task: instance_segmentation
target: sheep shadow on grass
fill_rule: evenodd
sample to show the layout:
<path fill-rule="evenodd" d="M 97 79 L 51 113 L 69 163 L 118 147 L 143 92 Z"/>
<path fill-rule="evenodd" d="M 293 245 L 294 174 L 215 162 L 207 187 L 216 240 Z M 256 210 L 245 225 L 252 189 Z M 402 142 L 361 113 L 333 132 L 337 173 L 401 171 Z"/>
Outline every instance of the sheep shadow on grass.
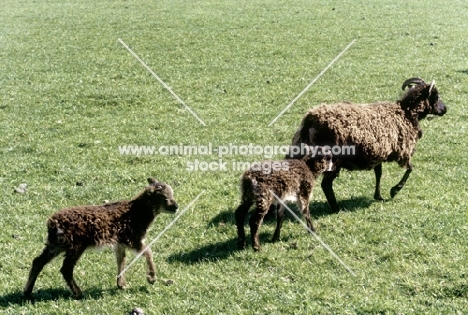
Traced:
<path fill-rule="evenodd" d="M 339 203 L 341 206 L 341 211 L 355 211 L 361 208 L 367 208 L 374 203 L 383 201 L 379 201 L 365 197 L 352 197 L 348 199 L 340 200 Z M 313 201 L 309 203 L 309 207 L 312 218 L 316 218 L 336 214 L 331 209 L 326 201 Z M 226 210 L 219 213 L 208 222 L 207 228 L 224 224 L 229 225 L 235 225 L 235 220 L 234 216 L 235 208 L 234 209 Z M 269 211 L 263 220 L 267 224 L 275 224 L 276 217 L 276 213 Z M 287 204 L 299 217 L 302 217 L 294 204 Z M 286 215 L 285 220 L 295 220 L 290 213 L 286 210 Z M 251 208 L 249 212 L 250 214 L 254 208 Z"/>
<path fill-rule="evenodd" d="M 171 255 L 167 259 L 169 263 L 177 262 L 181 262 L 188 265 L 197 263 L 210 262 L 216 262 L 230 257 L 234 253 L 239 250 L 237 246 L 237 237 L 223 241 L 211 243 L 187 252 L 178 252 Z M 214 228 L 222 226 L 230 226 L 235 228 L 235 221 L 234 216 L 235 208 L 223 211 L 219 213 L 209 221 L 206 228 Z M 379 201 L 363 197 L 354 197 L 349 199 L 340 201 L 340 205 L 342 205 L 343 211 L 356 211 L 357 209 L 369 207 L 373 203 Z M 318 202 L 314 201 L 309 204 L 312 218 L 317 218 L 334 214 L 326 201 L 322 202 Z M 267 214 L 262 224 L 276 226 L 276 213 L 272 212 Z M 272 235 L 270 232 L 260 232 L 260 238 L 261 242 L 270 242 Z M 285 220 L 297 223 L 295 218 L 286 210 Z M 284 233 L 280 239 L 284 242 L 289 242 L 289 237 Z M 300 217 L 302 217 L 296 207 L 292 204 L 291 209 Z M 246 232 L 249 233 L 248 218 L 245 223 Z"/>
<path fill-rule="evenodd" d="M 0 310 L 11 306 L 12 305 L 22 305 L 30 303 L 54 301 L 62 300 L 73 299 L 72 293 L 68 289 L 64 287 L 65 288 L 42 288 L 37 290 L 33 292 L 31 299 L 26 299 L 24 296 L 22 291 L 17 291 L 9 293 L 0 297 Z M 83 296 L 82 300 L 97 300 L 103 298 L 104 295 L 109 295 L 113 296 L 117 294 L 121 291 L 116 288 L 105 289 L 99 288 L 92 288 L 88 289 L 83 289 Z"/>
<path fill-rule="evenodd" d="M 228 240 L 215 243 L 211 243 L 196 249 L 192 250 L 188 252 L 178 252 L 171 255 L 167 258 L 169 263 L 176 262 L 181 262 L 188 265 L 204 262 L 217 262 L 217 261 L 229 258 L 237 249 L 237 238 Z"/>

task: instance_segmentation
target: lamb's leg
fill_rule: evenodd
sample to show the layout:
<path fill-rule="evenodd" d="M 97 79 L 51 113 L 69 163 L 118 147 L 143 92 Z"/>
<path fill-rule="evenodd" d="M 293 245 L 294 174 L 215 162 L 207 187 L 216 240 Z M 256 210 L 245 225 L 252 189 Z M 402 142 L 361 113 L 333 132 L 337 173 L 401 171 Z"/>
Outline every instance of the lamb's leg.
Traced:
<path fill-rule="evenodd" d="M 273 200 L 264 200 L 264 199 L 257 203 L 257 207 L 251 216 L 249 221 L 252 241 L 252 246 L 255 251 L 260 251 L 259 230 L 264 217 L 268 211 L 269 208 Z"/>
<path fill-rule="evenodd" d="M 153 254 L 151 248 L 145 246 L 147 245 L 142 241 L 138 250 L 140 252 L 144 250 L 143 254 L 141 254 L 145 257 L 146 261 L 147 269 L 146 276 L 148 283 L 153 284 L 156 282 L 156 271 L 153 260 Z"/>
<path fill-rule="evenodd" d="M 253 203 L 249 202 L 243 201 L 241 205 L 236 209 L 235 213 L 235 217 L 238 236 L 238 248 L 240 249 L 244 249 L 245 247 L 245 233 L 244 226 L 245 218 L 249 210 Z"/>
<path fill-rule="evenodd" d="M 382 172 L 382 165 L 381 163 L 374 167 L 374 169 L 376 180 L 376 184 L 375 188 L 374 199 L 379 200 L 384 200 L 382 196 L 381 195 L 381 185 L 380 187 Z"/>
<path fill-rule="evenodd" d="M 306 221 L 308 227 L 311 231 L 316 232 L 315 228 L 312 223 L 310 215 L 309 206 L 308 201 L 309 203 L 309 198 L 310 193 L 308 193 L 307 196 L 303 196 L 302 198 L 298 199 L 297 204 L 298 208 L 301 209 L 302 214 Z"/>
<path fill-rule="evenodd" d="M 277 224 L 272 240 L 272 242 L 275 242 L 280 240 L 280 234 L 283 222 L 284 222 L 284 218 L 285 214 L 284 215 L 285 209 L 282 205 L 278 205 L 277 214 Z"/>
<path fill-rule="evenodd" d="M 114 252 L 116 257 L 117 265 L 117 275 L 120 275 L 124 269 L 125 269 L 126 263 L 126 259 L 125 246 L 122 244 L 116 244 L 114 248 Z M 123 289 L 127 287 L 124 274 L 121 275 L 122 276 L 118 276 L 117 280 L 117 284 L 118 288 Z"/>
<path fill-rule="evenodd" d="M 337 176 L 337 172 L 333 171 L 335 172 L 325 172 L 321 183 L 321 186 L 326 197 L 329 205 L 331 208 L 333 212 L 339 212 L 339 208 L 336 199 L 333 189 L 332 185 L 334 180 Z"/>
<path fill-rule="evenodd" d="M 81 246 L 76 249 L 66 251 L 65 258 L 62 266 L 60 270 L 67 284 L 72 292 L 74 297 L 78 299 L 82 297 L 82 292 L 80 288 L 75 281 L 73 275 L 73 271 L 76 264 L 86 248 L 85 246 Z"/>
<path fill-rule="evenodd" d="M 405 173 L 400 181 L 396 186 L 392 187 L 390 193 L 392 198 L 403 188 L 413 168 L 411 163 L 408 163 L 408 167 Z"/>
<path fill-rule="evenodd" d="M 47 245 L 39 256 L 34 259 L 32 265 L 26 285 L 24 286 L 23 293 L 26 298 L 30 298 L 32 291 L 36 281 L 39 274 L 42 270 L 44 266 L 48 263 L 62 251 L 56 247 L 51 245 Z"/>

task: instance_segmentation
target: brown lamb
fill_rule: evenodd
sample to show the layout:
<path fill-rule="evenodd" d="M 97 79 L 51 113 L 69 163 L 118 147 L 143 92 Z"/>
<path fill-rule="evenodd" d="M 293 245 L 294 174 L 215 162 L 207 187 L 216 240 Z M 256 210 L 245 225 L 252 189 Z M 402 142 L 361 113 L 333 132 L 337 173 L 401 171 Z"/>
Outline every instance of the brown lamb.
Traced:
<path fill-rule="evenodd" d="M 33 260 L 28 279 L 23 291 L 26 298 L 30 298 L 35 282 L 43 267 L 55 257 L 64 252 L 65 257 L 60 271 L 76 299 L 82 297 L 82 291 L 75 281 L 73 275 L 74 268 L 80 257 L 87 248 L 111 245 L 115 251 L 119 276 L 124 269 L 126 262 L 126 247 L 139 252 L 146 248 L 143 254 L 146 258 L 147 268 L 147 279 L 149 283 L 154 283 L 156 274 L 155 267 L 153 262 L 151 249 L 146 247 L 144 239 L 148 229 L 158 214 L 163 213 L 176 213 L 178 206 L 173 197 L 173 191 L 171 187 L 152 178 L 148 178 L 149 184 L 141 194 L 131 200 L 126 200 L 100 205 L 93 205 L 73 207 L 61 210 L 52 215 L 47 221 L 48 235 L 46 245 L 41 254 Z M 124 275 L 117 278 L 117 285 L 120 289 L 126 287 Z"/>
<path fill-rule="evenodd" d="M 259 229 L 263 219 L 272 205 L 279 205 L 277 212 L 277 224 L 272 241 L 276 241 L 280 239 L 280 232 L 284 218 L 284 208 L 278 201 L 271 192 L 280 198 L 283 202 L 288 201 L 295 201 L 307 222 L 307 225 L 312 231 L 316 231 L 310 219 L 309 202 L 316 179 L 322 172 L 332 170 L 332 164 L 331 153 L 321 152 L 319 147 L 315 151 L 311 151 L 300 159 L 294 159 L 279 161 L 265 161 L 255 164 L 248 170 L 243 175 L 241 179 L 241 203 L 235 212 L 235 217 L 238 235 L 238 245 L 239 249 L 245 249 L 245 237 L 244 222 L 247 214 L 251 206 L 255 203 L 256 207 L 250 218 L 250 227 L 252 242 L 252 246 L 255 251 L 260 250 Z"/>
<path fill-rule="evenodd" d="M 418 78 L 410 78 L 403 83 L 402 89 L 410 88 L 397 103 L 386 102 L 367 104 L 340 103 L 331 105 L 322 105 L 308 111 L 293 138 L 292 145 L 296 147 L 302 144 L 310 145 L 331 146 L 355 146 L 354 154 L 345 154 L 339 155 L 332 151 L 335 167 L 335 171 L 325 173 L 321 185 L 329 204 L 333 211 L 339 211 L 332 185 L 341 168 L 352 170 L 367 170 L 374 169 L 376 180 L 374 199 L 383 200 L 380 189 L 380 182 L 382 171 L 382 162 L 396 161 L 400 166 L 407 169 L 399 183 L 392 188 L 390 192 L 392 198 L 403 188 L 412 170 L 411 158 L 418 140 L 422 137 L 422 130 L 418 121 L 430 114 L 441 116 L 445 114 L 447 110 L 446 106 L 440 99 L 438 91 L 433 82 L 429 84 Z"/>

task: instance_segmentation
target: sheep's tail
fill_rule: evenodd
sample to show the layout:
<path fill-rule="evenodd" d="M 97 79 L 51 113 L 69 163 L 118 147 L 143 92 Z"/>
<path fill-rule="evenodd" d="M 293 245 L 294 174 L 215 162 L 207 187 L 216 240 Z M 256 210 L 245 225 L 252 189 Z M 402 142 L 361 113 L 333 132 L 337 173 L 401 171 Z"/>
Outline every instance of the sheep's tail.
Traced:
<path fill-rule="evenodd" d="M 305 143 L 309 145 L 314 144 L 315 136 L 317 132 L 317 130 L 310 116 L 310 113 L 307 113 L 304 117 L 301 123 L 301 124 L 294 135 L 292 142 L 292 145 L 297 145 L 298 147 L 301 143 Z"/>
<path fill-rule="evenodd" d="M 295 133 L 293 137 L 291 146 L 287 155 L 286 158 L 300 158 L 304 156 L 304 155 L 308 155 L 309 152 L 303 152 L 303 144 L 306 144 L 307 146 L 315 144 L 315 138 L 317 131 L 313 122 L 309 117 L 311 113 L 307 113 L 303 119 L 300 126 Z M 298 154 L 294 152 L 301 152 Z"/>

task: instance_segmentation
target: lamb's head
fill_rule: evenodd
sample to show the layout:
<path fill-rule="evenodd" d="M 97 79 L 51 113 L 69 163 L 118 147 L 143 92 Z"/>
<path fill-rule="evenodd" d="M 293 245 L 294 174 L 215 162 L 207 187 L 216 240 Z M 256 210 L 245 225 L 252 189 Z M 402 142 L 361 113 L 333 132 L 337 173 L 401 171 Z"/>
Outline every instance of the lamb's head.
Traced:
<path fill-rule="evenodd" d="M 154 210 L 155 214 L 164 213 L 168 213 L 172 214 L 176 213 L 178 209 L 178 205 L 173 196 L 173 191 L 172 187 L 164 183 L 160 182 L 153 178 L 148 178 L 149 186 L 146 187 L 144 194 L 146 199 L 148 199 L 148 202 L 154 205 Z"/>
<path fill-rule="evenodd" d="M 448 111 L 445 105 L 441 100 L 434 81 L 430 84 L 428 84 L 419 78 L 410 78 L 403 83 L 402 88 L 403 91 L 407 87 L 409 88 L 407 92 L 399 102 L 403 110 L 414 112 L 419 120 L 424 118 L 429 114 L 440 116 L 442 116 Z"/>
<path fill-rule="evenodd" d="M 311 170 L 319 174 L 325 172 L 333 171 L 334 169 L 333 157 L 331 152 L 331 148 L 326 146 L 325 147 L 317 146 L 313 147 L 307 146 L 308 150 L 308 154 L 302 158 L 306 163 Z"/>

